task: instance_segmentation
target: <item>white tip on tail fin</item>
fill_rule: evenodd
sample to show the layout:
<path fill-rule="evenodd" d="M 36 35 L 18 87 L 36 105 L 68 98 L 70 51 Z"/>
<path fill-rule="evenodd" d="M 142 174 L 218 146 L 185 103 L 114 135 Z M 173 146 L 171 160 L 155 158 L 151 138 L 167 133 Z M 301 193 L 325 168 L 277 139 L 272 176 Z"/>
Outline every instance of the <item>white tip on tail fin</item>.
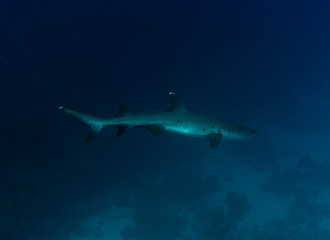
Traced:
<path fill-rule="evenodd" d="M 101 119 L 91 115 L 73 110 L 62 106 L 61 107 L 60 105 L 59 110 L 64 111 L 67 115 L 71 116 L 76 119 L 89 126 L 90 130 L 85 140 L 86 144 L 87 143 L 94 139 L 97 135 L 102 129 L 104 127 Z"/>

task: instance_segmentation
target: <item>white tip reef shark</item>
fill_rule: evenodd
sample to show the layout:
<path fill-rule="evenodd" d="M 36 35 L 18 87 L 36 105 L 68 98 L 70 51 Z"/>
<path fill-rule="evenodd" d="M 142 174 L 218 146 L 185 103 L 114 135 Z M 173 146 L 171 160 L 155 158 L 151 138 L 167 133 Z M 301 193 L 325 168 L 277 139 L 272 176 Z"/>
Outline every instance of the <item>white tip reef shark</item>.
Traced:
<path fill-rule="evenodd" d="M 67 114 L 79 120 L 88 126 L 89 126 L 90 130 L 86 139 L 85 142 L 89 142 L 95 138 L 96 136 L 104 127 L 109 125 L 118 127 L 117 137 L 122 135 L 128 128 L 135 127 L 145 128 L 150 131 L 153 135 L 157 136 L 164 131 L 167 131 L 189 136 L 200 137 L 208 139 L 212 148 L 217 147 L 222 140 L 240 140 L 248 138 L 255 135 L 257 131 L 247 127 L 234 123 L 213 118 L 188 111 L 187 109 L 177 96 L 173 92 L 169 92 L 170 104 L 169 108 L 164 111 L 141 113 L 131 113 L 125 105 L 121 104 L 119 106 L 119 113 L 114 117 L 107 119 L 100 118 L 89 114 L 84 113 L 60 106 L 59 109 L 63 111 Z"/>

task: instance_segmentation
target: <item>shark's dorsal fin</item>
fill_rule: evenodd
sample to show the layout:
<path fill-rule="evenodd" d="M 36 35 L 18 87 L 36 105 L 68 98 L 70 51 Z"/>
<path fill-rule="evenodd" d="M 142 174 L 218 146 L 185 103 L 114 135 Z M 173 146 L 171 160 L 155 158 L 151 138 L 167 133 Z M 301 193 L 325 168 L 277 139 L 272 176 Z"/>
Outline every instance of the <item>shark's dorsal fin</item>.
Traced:
<path fill-rule="evenodd" d="M 130 114 L 130 113 L 127 107 L 123 104 L 119 104 L 119 111 L 117 115 L 115 116 L 117 117 L 122 116 L 126 116 Z"/>
<path fill-rule="evenodd" d="M 170 99 L 170 107 L 166 110 L 169 111 L 187 111 L 187 110 L 184 105 L 178 97 L 172 92 L 169 93 Z"/>

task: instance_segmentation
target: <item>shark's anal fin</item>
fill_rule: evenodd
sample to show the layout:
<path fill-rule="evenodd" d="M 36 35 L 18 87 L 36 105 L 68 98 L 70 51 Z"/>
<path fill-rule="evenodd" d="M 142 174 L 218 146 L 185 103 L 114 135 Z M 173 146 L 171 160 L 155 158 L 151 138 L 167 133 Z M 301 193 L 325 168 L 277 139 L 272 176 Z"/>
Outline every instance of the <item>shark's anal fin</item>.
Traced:
<path fill-rule="evenodd" d="M 118 131 L 116 135 L 116 137 L 119 137 L 120 136 L 127 130 L 128 126 L 124 125 L 117 125 Z"/>
<path fill-rule="evenodd" d="M 164 128 L 158 125 L 147 125 L 143 126 L 135 126 L 138 128 L 144 128 L 150 132 L 155 136 L 159 136 L 164 130 Z"/>
<path fill-rule="evenodd" d="M 217 147 L 220 143 L 222 139 L 222 134 L 213 134 L 209 135 L 205 135 L 205 136 L 209 141 L 212 148 L 213 148 Z"/>

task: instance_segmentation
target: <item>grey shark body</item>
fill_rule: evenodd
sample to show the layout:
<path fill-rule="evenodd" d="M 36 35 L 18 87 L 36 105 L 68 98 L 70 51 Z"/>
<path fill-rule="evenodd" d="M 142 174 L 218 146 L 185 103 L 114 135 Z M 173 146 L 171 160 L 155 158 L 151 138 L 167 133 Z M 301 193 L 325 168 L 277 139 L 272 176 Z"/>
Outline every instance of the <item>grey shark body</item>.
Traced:
<path fill-rule="evenodd" d="M 103 119 L 67 108 L 60 106 L 61 110 L 84 123 L 90 127 L 89 133 L 86 139 L 86 143 L 90 141 L 101 131 L 103 127 L 111 125 L 118 127 L 117 137 L 123 134 L 129 127 L 140 127 L 149 130 L 152 134 L 156 136 L 160 134 L 164 131 L 167 131 L 190 136 L 207 138 L 209 141 L 212 148 L 217 147 L 222 140 L 240 140 L 248 138 L 256 134 L 257 132 L 250 128 L 231 122 L 219 120 L 202 115 L 196 114 L 187 110 L 183 104 L 174 93 L 169 93 L 171 102 L 170 107 L 165 111 L 145 113 L 131 113 L 123 104 L 119 105 L 119 112 L 115 117 L 108 119 Z"/>

